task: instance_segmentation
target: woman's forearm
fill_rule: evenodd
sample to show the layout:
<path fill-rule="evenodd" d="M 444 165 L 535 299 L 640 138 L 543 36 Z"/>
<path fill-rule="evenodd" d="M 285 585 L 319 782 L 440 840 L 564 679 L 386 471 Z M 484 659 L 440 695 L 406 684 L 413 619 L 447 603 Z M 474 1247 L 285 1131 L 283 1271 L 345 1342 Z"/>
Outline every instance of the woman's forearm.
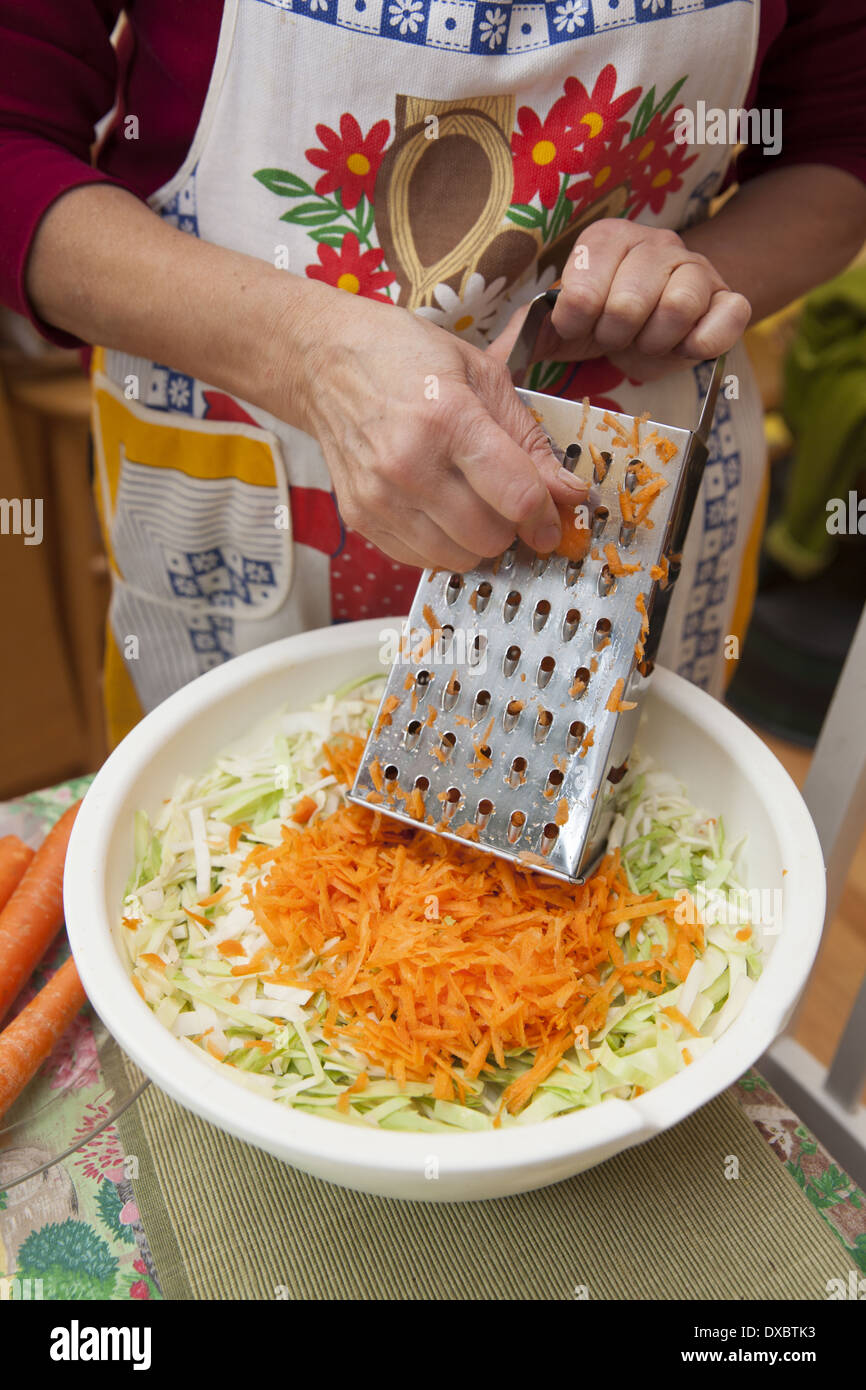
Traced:
<path fill-rule="evenodd" d="M 269 410 L 278 397 L 283 418 L 302 427 L 305 419 L 304 374 L 300 371 L 305 326 L 315 318 L 325 286 L 289 274 L 257 259 L 210 244 L 171 227 L 131 194 L 112 186 L 85 186 L 71 190 L 50 207 L 41 222 L 27 263 L 27 289 L 32 305 L 43 320 L 86 341 L 160 361 Z"/>
<path fill-rule="evenodd" d="M 753 323 L 767 316 L 842 271 L 856 255 L 866 239 L 866 187 L 852 175 L 833 167 L 815 164 L 791 166 L 772 171 L 740 187 L 714 217 L 681 233 L 687 247 L 706 256 L 732 289 L 744 295 L 751 303 Z"/>

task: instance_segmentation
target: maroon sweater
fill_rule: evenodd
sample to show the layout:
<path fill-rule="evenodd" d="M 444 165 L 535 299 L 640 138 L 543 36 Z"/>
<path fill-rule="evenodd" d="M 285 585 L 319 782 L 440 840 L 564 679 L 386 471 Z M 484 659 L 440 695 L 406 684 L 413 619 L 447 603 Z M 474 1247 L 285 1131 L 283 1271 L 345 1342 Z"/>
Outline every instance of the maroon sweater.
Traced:
<path fill-rule="evenodd" d="M 3 214 L 0 223 L 0 301 L 33 318 L 23 284 L 28 251 L 42 215 L 60 194 L 77 185 L 99 182 L 117 183 L 145 199 L 172 175 L 185 158 L 201 113 L 215 55 L 223 5 L 219 0 L 83 0 L 0 0 L 0 186 L 3 190 Z M 844 169 L 866 182 L 866 8 L 865 0 L 762 0 L 757 58 L 746 105 L 782 109 L 783 144 L 778 156 L 764 156 L 760 147 L 749 147 L 740 158 L 737 176 L 744 181 L 772 167 L 807 162 L 827 164 Z M 89 156 L 95 125 L 118 102 L 94 169 Z M 139 117 L 140 139 L 127 142 L 121 133 L 124 113 L 133 112 Z M 110 43 L 111 32 L 124 8 L 129 21 L 116 50 Z M 33 320 L 55 342 L 72 345 L 77 341 Z"/>

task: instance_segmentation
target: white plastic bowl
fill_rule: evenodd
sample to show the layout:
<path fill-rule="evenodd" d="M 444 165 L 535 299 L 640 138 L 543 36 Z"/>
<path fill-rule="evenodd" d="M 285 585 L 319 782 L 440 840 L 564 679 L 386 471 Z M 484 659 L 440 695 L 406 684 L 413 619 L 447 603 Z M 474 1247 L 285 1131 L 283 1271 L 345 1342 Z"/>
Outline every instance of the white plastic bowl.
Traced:
<path fill-rule="evenodd" d="M 641 748 L 684 782 L 694 803 L 711 814 L 723 813 L 729 832 L 748 835 L 742 879 L 751 888 L 782 890 L 782 929 L 765 943 L 770 958 L 742 1013 L 711 1049 L 684 1072 L 631 1102 L 613 1099 L 580 1113 L 503 1131 L 439 1135 L 363 1130 L 288 1109 L 250 1092 L 178 1042 L 155 1018 L 133 987 L 119 946 L 122 893 L 131 867 L 133 813 L 141 807 L 154 814 L 180 774 L 202 772 L 216 753 L 284 703 L 303 708 L 342 682 L 378 669 L 379 620 L 318 630 L 259 648 L 209 673 L 175 694 L 145 718 L 108 759 L 88 793 L 74 827 L 65 876 L 65 909 L 72 948 L 87 994 L 120 1045 L 166 1093 L 213 1124 L 325 1180 L 402 1199 L 465 1200 L 512 1194 L 562 1180 L 672 1126 L 732 1084 L 760 1056 L 782 1030 L 808 977 L 822 930 L 825 891 L 824 868 L 817 835 L 799 792 L 774 756 L 740 720 L 703 692 L 664 669 L 657 670 L 647 701 Z"/>

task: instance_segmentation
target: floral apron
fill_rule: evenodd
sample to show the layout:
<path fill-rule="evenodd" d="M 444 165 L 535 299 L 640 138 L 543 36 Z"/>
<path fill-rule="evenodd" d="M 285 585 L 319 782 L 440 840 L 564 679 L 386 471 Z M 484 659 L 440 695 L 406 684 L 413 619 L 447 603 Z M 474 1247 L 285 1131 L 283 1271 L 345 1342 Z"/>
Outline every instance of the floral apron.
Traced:
<path fill-rule="evenodd" d="M 742 0 L 553 0 L 549 3 L 488 3 L 484 0 L 226 0 L 216 60 L 198 130 L 183 167 L 149 202 L 165 220 L 192 234 L 340 288 L 414 311 L 483 348 L 505 325 L 514 309 L 556 279 L 579 231 L 595 218 L 621 216 L 676 229 L 702 217 L 724 174 L 731 150 L 716 145 L 685 147 L 674 142 L 674 112 L 699 100 L 724 109 L 741 105 L 754 61 L 759 5 Z M 317 441 L 263 411 L 162 364 L 100 349 L 93 359 L 97 497 L 114 579 L 108 626 L 106 693 L 112 741 L 181 684 L 239 653 L 284 635 L 338 621 L 406 612 L 419 572 L 392 561 L 342 523 Z M 738 578 L 763 478 L 760 407 L 744 353 L 737 348 L 728 365 L 740 383 L 738 399 L 720 401 L 709 462 L 660 659 L 711 690 L 721 690 L 720 652 L 735 610 Z M 638 388 L 602 359 L 579 366 L 545 363 L 534 369 L 535 388 L 628 411 L 651 408 L 654 418 L 676 425 L 693 423 L 708 372 L 705 366 Z"/>

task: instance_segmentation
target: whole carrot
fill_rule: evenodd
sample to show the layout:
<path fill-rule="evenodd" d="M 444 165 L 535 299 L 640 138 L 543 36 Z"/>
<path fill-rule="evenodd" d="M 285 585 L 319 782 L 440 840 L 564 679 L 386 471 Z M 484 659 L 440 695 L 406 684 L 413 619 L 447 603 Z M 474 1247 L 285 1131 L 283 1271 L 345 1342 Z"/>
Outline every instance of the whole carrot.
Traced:
<path fill-rule="evenodd" d="M 61 816 L 33 857 L 20 882 L 0 914 L 0 1019 L 28 979 L 62 924 L 63 916 L 62 886 L 65 855 L 71 831 L 80 803 L 76 802 Z"/>
<path fill-rule="evenodd" d="M 0 1118 L 9 1109 L 50 1053 L 87 999 L 71 956 L 43 988 L 0 1034 Z"/>
<path fill-rule="evenodd" d="M 34 851 L 16 835 L 12 834 L 0 838 L 0 912 L 4 908 L 34 856 Z"/>

